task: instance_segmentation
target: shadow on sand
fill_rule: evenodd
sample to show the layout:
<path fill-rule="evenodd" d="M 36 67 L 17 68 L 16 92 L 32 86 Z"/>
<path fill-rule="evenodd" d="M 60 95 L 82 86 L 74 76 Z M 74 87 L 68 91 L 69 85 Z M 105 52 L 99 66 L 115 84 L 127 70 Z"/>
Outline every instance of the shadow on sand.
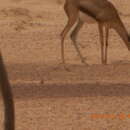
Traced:
<path fill-rule="evenodd" d="M 14 95 L 16 99 L 24 99 L 31 98 L 29 99 L 36 98 L 62 98 L 79 97 L 88 97 L 105 96 L 111 97 L 114 96 L 130 96 L 130 84 L 111 84 L 107 85 L 95 84 L 61 84 L 45 85 L 27 84 L 20 84 L 18 85 L 14 85 L 13 88 Z"/>

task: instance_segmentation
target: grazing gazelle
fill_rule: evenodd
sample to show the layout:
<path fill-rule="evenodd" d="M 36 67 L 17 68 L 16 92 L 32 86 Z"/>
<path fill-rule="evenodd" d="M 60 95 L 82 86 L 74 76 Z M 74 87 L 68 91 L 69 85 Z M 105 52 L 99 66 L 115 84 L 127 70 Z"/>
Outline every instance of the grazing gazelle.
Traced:
<path fill-rule="evenodd" d="M 4 124 L 4 130 L 15 130 L 15 119 L 14 106 L 13 97 L 10 84 L 8 78 L 8 77 L 3 61 L 1 53 L 0 54 L 0 89 L 2 94 L 4 105 L 4 111 L 5 109 L 4 116 L 5 119 Z"/>
<path fill-rule="evenodd" d="M 79 31 L 85 22 L 90 23 L 97 23 L 99 28 L 100 39 L 101 47 L 101 58 L 102 64 L 107 64 L 107 51 L 108 45 L 109 29 L 113 28 L 117 32 L 124 42 L 129 51 L 130 49 L 130 37 L 125 27 L 120 18 L 116 9 L 113 5 L 112 3 L 111 3 L 107 0 L 67 0 L 65 1 L 64 10 L 68 17 L 68 22 L 61 34 L 61 48 L 62 62 L 65 68 L 64 49 L 64 41 L 65 37 L 75 23 L 77 22 L 77 24 L 71 34 L 72 35 L 70 35 L 76 50 L 82 62 L 85 63 L 85 61 L 76 43 L 76 38 Z M 105 34 L 103 29 L 103 28 L 105 28 Z M 104 38 L 105 40 L 105 45 L 104 42 Z"/>

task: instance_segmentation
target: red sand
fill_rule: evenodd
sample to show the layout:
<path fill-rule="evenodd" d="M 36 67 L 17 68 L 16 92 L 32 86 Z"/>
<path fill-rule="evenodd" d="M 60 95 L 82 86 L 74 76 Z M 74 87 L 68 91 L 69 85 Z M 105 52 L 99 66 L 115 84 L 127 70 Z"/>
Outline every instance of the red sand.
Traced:
<path fill-rule="evenodd" d="M 15 99 L 16 115 L 16 129 L 19 130 L 130 130 L 130 119 L 128 115 L 130 111 L 130 53 L 125 46 L 123 42 L 117 34 L 112 29 L 110 33 L 109 46 L 109 64 L 105 66 L 101 65 L 100 56 L 100 46 L 97 25 L 85 26 L 80 32 L 78 40 L 85 48 L 80 48 L 89 66 L 86 66 L 81 63 L 79 58 L 76 53 L 72 44 L 68 37 L 66 39 L 66 59 L 67 65 L 70 70 L 70 72 L 65 71 L 62 67 L 57 65 L 60 63 L 60 39 L 59 35 L 64 27 L 67 20 L 62 8 L 62 5 L 58 5 L 55 1 L 42 1 L 30 0 L 26 1 L 22 0 L 14 0 L 10 1 L 6 0 L 0 6 L 0 28 L 1 32 L 0 37 L 1 41 L 0 44 L 7 67 L 9 73 L 9 77 L 12 84 Z M 123 5 L 121 7 L 122 1 L 118 2 L 115 0 L 114 2 L 119 11 L 123 14 L 121 17 L 127 29 L 130 29 L 130 19 L 129 15 L 130 11 L 130 1 L 123 1 Z M 92 119 L 91 114 L 96 114 L 117 115 L 115 119 L 105 118 Z M 0 108 L 0 125 L 3 126 L 3 107 Z M 1 105 L 2 107 L 2 100 Z"/>

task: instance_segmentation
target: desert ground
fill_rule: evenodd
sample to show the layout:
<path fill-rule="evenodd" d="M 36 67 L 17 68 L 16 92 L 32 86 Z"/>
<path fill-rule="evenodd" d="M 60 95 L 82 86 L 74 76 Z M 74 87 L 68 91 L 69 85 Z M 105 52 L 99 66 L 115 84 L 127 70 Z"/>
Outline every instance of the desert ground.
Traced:
<path fill-rule="evenodd" d="M 8 72 L 13 91 L 15 104 L 16 116 L 16 130 L 130 130 L 130 53 L 123 42 L 114 30 L 110 31 L 108 58 L 108 65 L 101 65 L 99 36 L 97 24 L 89 25 L 85 24 L 78 37 L 78 42 L 81 44 L 80 49 L 86 60 L 89 65 L 87 66 L 81 63 L 79 58 L 76 53 L 69 36 L 66 37 L 65 44 L 65 57 L 67 65 L 70 71 L 66 71 L 59 63 L 61 62 L 60 53 L 60 34 L 64 27 L 67 21 L 67 18 L 63 10 L 63 2 L 61 2 L 54 0 L 43 1 L 39 0 L 1 0 L 0 7 L 0 46 Z M 112 1 L 118 10 L 121 18 L 128 31 L 130 31 L 130 0 L 114 0 Z M 2 98 L 0 96 L 0 130 L 3 130 L 3 123 L 4 119 Z"/>

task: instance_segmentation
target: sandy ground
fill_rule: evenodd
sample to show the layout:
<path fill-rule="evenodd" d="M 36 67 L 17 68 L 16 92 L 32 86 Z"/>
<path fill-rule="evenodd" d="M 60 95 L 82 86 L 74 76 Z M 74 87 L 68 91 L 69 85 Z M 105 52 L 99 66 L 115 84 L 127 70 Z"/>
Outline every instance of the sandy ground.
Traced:
<path fill-rule="evenodd" d="M 80 48 L 89 66 L 86 66 L 81 63 L 68 36 L 65 41 L 66 45 L 65 48 L 67 65 L 70 71 L 68 72 L 63 69 L 62 66 L 58 65 L 60 62 L 60 39 L 59 35 L 66 23 L 67 19 L 62 9 L 62 5 L 58 5 L 55 1 L 26 0 L 3 0 L 0 6 L 0 45 L 6 64 L 12 86 L 14 95 L 16 112 L 16 129 L 19 130 L 130 130 L 130 60 L 130 53 L 125 46 L 123 42 L 117 34 L 112 29 L 110 32 L 108 66 L 101 65 L 100 56 L 100 47 L 97 24 L 89 26 L 86 24 L 82 29 L 79 35 L 78 41 L 83 47 Z M 130 2 L 127 0 L 122 2 L 122 1 L 113 0 L 113 2 L 121 13 L 121 17 L 129 32 L 130 26 Z M 3 128 L 3 113 L 2 100 L 0 100 L 0 127 Z"/>

